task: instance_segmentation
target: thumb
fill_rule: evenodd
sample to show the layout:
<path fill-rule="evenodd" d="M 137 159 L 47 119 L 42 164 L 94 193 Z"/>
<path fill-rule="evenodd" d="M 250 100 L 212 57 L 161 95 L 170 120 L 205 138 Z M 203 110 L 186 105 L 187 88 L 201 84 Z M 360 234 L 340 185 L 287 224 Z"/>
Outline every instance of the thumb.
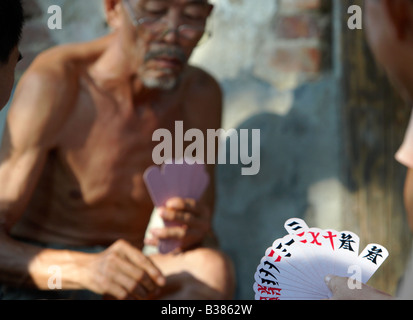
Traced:
<path fill-rule="evenodd" d="M 327 275 L 324 280 L 328 288 L 329 288 L 333 295 L 334 296 L 341 290 L 344 288 L 347 288 L 347 284 L 348 280 L 349 279 L 341 277 L 332 275 Z"/>
<path fill-rule="evenodd" d="M 325 276 L 325 282 L 328 287 L 333 295 L 331 299 L 336 300 L 388 300 L 393 298 L 386 293 L 382 292 L 378 290 L 356 281 L 355 284 L 350 278 L 346 278 L 330 275 Z"/>

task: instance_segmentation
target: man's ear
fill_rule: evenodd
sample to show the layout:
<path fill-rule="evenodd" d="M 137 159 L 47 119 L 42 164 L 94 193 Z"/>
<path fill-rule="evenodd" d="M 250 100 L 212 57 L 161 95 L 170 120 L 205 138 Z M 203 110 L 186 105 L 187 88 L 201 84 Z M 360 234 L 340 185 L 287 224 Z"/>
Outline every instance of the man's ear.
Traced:
<path fill-rule="evenodd" d="M 385 8 L 394 27 L 396 33 L 397 39 L 402 41 L 407 39 L 413 31 L 413 1 L 409 0 L 383 0 Z"/>
<path fill-rule="evenodd" d="M 121 20 L 122 12 L 122 0 L 104 0 L 104 6 L 106 17 L 107 22 L 109 26 L 115 29 L 119 27 L 121 24 L 122 18 Z"/>
<path fill-rule="evenodd" d="M 212 13 L 214 9 L 214 5 L 209 3 L 208 6 L 209 4 L 209 10 L 208 15 L 209 17 Z"/>

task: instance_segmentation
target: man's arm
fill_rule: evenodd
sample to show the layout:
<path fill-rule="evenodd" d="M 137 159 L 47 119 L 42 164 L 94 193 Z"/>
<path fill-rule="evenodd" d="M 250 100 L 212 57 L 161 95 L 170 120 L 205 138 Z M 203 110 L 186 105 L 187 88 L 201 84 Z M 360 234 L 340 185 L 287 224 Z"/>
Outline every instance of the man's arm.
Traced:
<path fill-rule="evenodd" d="M 12 105 L 9 112 L 2 145 L 0 151 L 0 235 L 1 239 L 0 252 L 0 282 L 19 285 L 23 281 L 29 285 L 35 284 L 43 288 L 47 285 L 48 269 L 33 275 L 30 265 L 40 253 L 40 249 L 33 246 L 26 245 L 11 239 L 10 232 L 23 213 L 36 185 L 45 163 L 49 150 L 55 146 L 60 127 L 64 124 L 67 114 L 65 108 L 68 102 L 67 97 L 73 96 L 70 80 L 58 81 L 64 77 L 64 70 L 55 67 L 42 69 L 38 60 L 22 78 L 17 88 Z"/>
<path fill-rule="evenodd" d="M 61 270 L 62 289 L 88 289 L 99 294 L 109 295 L 119 299 L 130 298 L 145 298 L 165 283 L 165 279 L 153 263 L 138 250 L 121 239 L 100 254 L 89 254 L 66 250 L 44 249 L 17 241 L 10 237 L 10 230 L 19 219 L 32 195 L 44 166 L 49 151 L 56 146 L 60 131 L 70 114 L 77 91 L 77 74 L 67 65 L 50 62 L 50 57 L 44 57 L 35 63 L 20 81 L 9 113 L 4 141 L 0 153 L 0 282 L 11 285 L 35 287 L 44 290 L 48 290 L 49 266 L 59 266 Z M 57 64 L 63 67 L 54 68 Z"/>
<path fill-rule="evenodd" d="M 181 247 L 176 251 L 184 251 L 202 245 L 210 247 L 217 247 L 217 240 L 212 229 L 212 220 L 215 207 L 215 164 L 207 164 L 206 168 L 210 178 L 210 183 L 202 198 L 198 202 L 191 199 L 185 199 L 173 198 L 168 201 L 165 208 L 161 208 L 160 214 L 164 220 L 181 224 L 181 226 L 170 227 L 152 230 L 153 239 L 145 239 L 145 244 L 157 246 L 160 239 L 179 239 L 182 243 Z M 190 83 L 186 91 L 184 115 L 184 126 L 188 128 L 195 128 L 203 131 L 205 144 L 204 153 L 204 159 L 206 164 L 208 151 L 207 140 L 207 130 L 211 129 L 216 130 L 220 129 L 222 116 L 222 92 L 220 86 L 214 78 L 205 72 L 197 68 L 191 67 Z M 218 158 L 218 143 L 215 144 L 215 158 Z"/>
<path fill-rule="evenodd" d="M 37 71 L 35 67 L 33 71 L 28 71 L 17 87 L 13 102 L 8 115 L 3 141 L 0 151 L 0 213 L 2 226 L 9 230 L 20 217 L 28 202 L 44 166 L 48 153 L 56 144 L 60 129 L 64 124 L 68 114 L 67 107 L 73 94 L 72 84 L 68 84 L 69 79 L 61 80 L 64 76 L 61 71 L 53 70 Z"/>

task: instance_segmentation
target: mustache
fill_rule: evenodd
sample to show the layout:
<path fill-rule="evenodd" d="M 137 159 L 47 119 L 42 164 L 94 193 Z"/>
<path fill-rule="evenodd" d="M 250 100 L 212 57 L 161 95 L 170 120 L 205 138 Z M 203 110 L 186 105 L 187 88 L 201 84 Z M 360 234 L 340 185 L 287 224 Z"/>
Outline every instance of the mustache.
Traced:
<path fill-rule="evenodd" d="M 150 60 L 158 58 L 165 57 L 176 59 L 180 61 L 181 63 L 185 63 L 187 59 L 187 58 L 183 50 L 177 47 L 165 47 L 167 48 L 155 49 L 150 51 L 145 55 L 144 60 L 146 62 Z"/>

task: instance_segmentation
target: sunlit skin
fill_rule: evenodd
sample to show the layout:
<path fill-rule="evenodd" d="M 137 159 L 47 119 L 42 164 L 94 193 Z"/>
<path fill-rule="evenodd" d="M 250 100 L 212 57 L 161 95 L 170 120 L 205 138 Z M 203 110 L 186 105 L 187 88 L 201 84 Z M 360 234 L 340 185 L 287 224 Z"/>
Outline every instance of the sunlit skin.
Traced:
<path fill-rule="evenodd" d="M 197 128 L 203 131 L 220 128 L 222 95 L 218 83 L 206 72 L 186 64 L 199 38 L 190 41 L 182 38 L 175 28 L 191 18 L 187 14 L 203 13 L 205 21 L 212 7 L 205 11 L 207 1 L 177 0 L 155 0 L 129 1 L 136 14 L 157 14 L 165 17 L 172 31 L 155 36 L 146 29 L 134 26 L 132 16 L 121 0 L 104 0 L 108 24 L 114 29 L 111 34 L 95 41 L 53 48 L 40 55 L 25 74 L 18 85 L 8 118 L 4 141 L 0 154 L 0 215 L 2 226 L 0 253 L 0 281 L 14 285 L 25 279 L 24 285 L 48 290 L 48 266 L 55 265 L 62 267 L 62 289 L 88 289 L 104 296 L 119 299 L 175 298 L 188 299 L 200 298 L 211 299 L 231 298 L 233 288 L 233 277 L 231 265 L 226 257 L 216 249 L 201 247 L 211 236 L 211 222 L 214 205 L 214 167 L 208 167 L 212 183 L 201 201 L 197 202 L 192 199 L 172 199 L 163 210 L 165 219 L 182 223 L 182 227 L 156 229 L 148 243 L 155 244 L 162 238 L 179 238 L 182 243 L 179 254 L 145 256 L 142 252 L 145 232 L 153 209 L 153 205 L 142 179 L 143 171 L 152 164 L 152 150 L 158 142 L 152 142 L 152 133 L 158 128 L 174 129 L 175 120 L 183 120 L 185 129 Z M 103 245 L 110 247 L 102 252 L 92 254 L 66 250 L 43 249 L 14 239 L 27 239 L 38 242 L 85 246 Z"/>

